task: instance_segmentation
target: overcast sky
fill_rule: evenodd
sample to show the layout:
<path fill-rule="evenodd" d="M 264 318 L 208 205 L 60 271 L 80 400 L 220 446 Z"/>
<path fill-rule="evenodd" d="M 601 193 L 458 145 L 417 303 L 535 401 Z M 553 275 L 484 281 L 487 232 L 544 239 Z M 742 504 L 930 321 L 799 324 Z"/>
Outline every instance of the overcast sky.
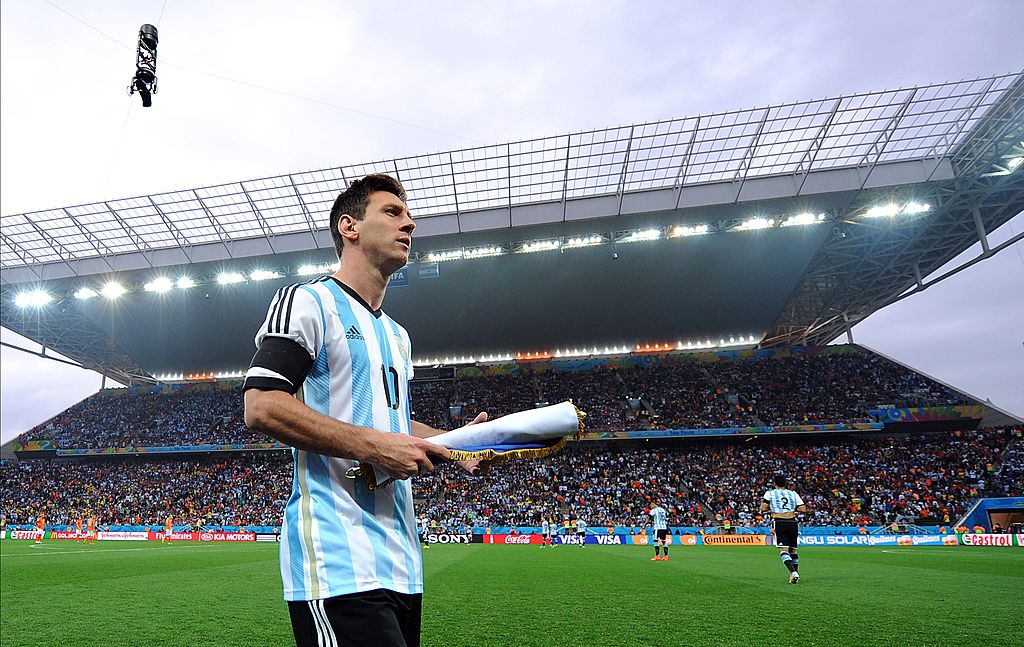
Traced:
<path fill-rule="evenodd" d="M 284 173 L 681 116 L 1020 71 L 1024 65 L 1024 1 L 984 2 L 540 2 L 388 3 L 290 2 L 222 3 L 144 0 L 128 3 L 58 0 L 6 0 L 0 5 L 1 211 L 7 214 Z M 1024 411 L 1024 254 L 1020 244 L 948 281 L 873 316 L 853 331 L 857 340 L 1019 414 Z M 2 349 L 2 432 L 4 441 L 99 388 L 99 376 Z M 159 25 L 159 91 L 150 110 L 124 93 L 133 72 L 137 30 L 145 21 Z M 1018 216 L 994 235 L 1000 241 L 1024 229 L 1024 216 Z"/>

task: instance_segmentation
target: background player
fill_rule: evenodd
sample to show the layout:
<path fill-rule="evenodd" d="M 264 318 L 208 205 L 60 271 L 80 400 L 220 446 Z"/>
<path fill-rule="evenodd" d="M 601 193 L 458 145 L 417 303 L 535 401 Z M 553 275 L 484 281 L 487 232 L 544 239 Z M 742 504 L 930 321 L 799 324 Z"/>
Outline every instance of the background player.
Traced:
<path fill-rule="evenodd" d="M 425 549 L 429 549 L 430 545 L 427 540 L 427 535 L 429 531 L 429 525 L 430 523 L 428 517 L 424 514 L 419 518 L 418 525 L 421 546 Z"/>
<path fill-rule="evenodd" d="M 760 512 L 770 511 L 773 521 L 773 531 L 776 537 L 776 544 L 779 549 L 781 560 L 790 572 L 789 583 L 794 584 L 799 582 L 797 545 L 798 531 L 797 513 L 803 514 L 807 511 L 804 502 L 796 492 L 787 488 L 787 479 L 781 475 L 776 475 L 773 480 L 776 487 L 766 492 L 759 508 Z"/>
<path fill-rule="evenodd" d="M 45 514 L 41 511 L 38 517 L 36 527 L 36 538 L 35 545 L 41 545 L 45 534 Z"/>
<path fill-rule="evenodd" d="M 651 561 L 668 561 L 668 557 L 669 547 L 666 542 L 666 538 L 668 533 L 667 518 L 667 511 L 660 504 L 660 498 L 654 498 L 654 505 L 649 512 L 652 519 L 652 523 L 655 555 Z M 663 547 L 664 555 L 660 557 L 660 552 Z"/>
<path fill-rule="evenodd" d="M 171 544 L 171 535 L 173 532 L 173 519 L 171 515 L 168 515 L 165 521 L 165 530 L 164 535 L 162 539 L 162 543 L 166 542 L 167 544 Z"/>
<path fill-rule="evenodd" d="M 551 537 L 551 524 L 548 518 L 542 518 L 542 522 L 541 526 L 542 532 L 542 548 L 548 546 L 552 546 Z"/>
<path fill-rule="evenodd" d="M 584 547 L 587 533 L 587 525 L 584 519 L 581 517 L 576 520 L 576 526 L 577 538 L 578 538 L 580 547 Z"/>

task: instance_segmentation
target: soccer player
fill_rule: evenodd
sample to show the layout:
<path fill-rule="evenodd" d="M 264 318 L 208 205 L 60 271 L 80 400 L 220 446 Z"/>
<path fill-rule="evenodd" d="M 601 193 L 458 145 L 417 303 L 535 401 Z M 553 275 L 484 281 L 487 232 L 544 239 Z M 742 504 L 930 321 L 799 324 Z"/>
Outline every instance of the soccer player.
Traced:
<path fill-rule="evenodd" d="M 95 543 L 96 535 L 95 526 L 96 528 L 95 520 L 94 516 L 87 519 L 87 537 L 91 545 Z"/>
<path fill-rule="evenodd" d="M 422 551 L 417 542 L 410 477 L 431 471 L 436 460 L 450 460 L 450 451 L 425 439 L 442 432 L 410 419 L 409 382 L 413 376 L 410 339 L 406 330 L 381 310 L 389 277 L 408 262 L 415 223 L 407 207 L 405 189 L 394 177 L 372 174 L 354 182 L 338 196 L 330 212 L 329 226 L 341 267 L 332 275 L 279 289 L 255 338 L 257 349 L 244 383 L 245 424 L 293 447 L 293 489 L 285 508 L 280 549 L 284 592 L 297 645 L 367 644 L 419 646 L 423 584 Z M 398 480 L 386 487 L 372 488 L 359 478 L 347 478 L 349 470 L 362 462 Z M 477 475 L 486 470 L 486 463 L 465 460 L 462 467 Z M 486 420 L 483 412 L 473 422 Z"/>
<path fill-rule="evenodd" d="M 542 533 L 542 548 L 544 547 L 551 546 L 551 524 L 548 518 L 542 518 L 542 523 L 541 527 Z"/>
<path fill-rule="evenodd" d="M 162 543 L 165 542 L 169 545 L 171 544 L 171 535 L 173 532 L 173 520 L 172 515 L 168 515 L 165 521 L 165 529 L 164 534 L 162 539 Z"/>
<path fill-rule="evenodd" d="M 798 571 L 799 560 L 797 551 L 798 523 L 795 515 L 806 513 L 806 507 L 804 502 L 796 492 L 787 488 L 787 479 L 781 474 L 775 476 L 773 480 L 775 487 L 764 494 L 763 501 L 759 508 L 760 512 L 770 511 L 773 522 L 773 531 L 776 537 L 776 544 L 779 550 L 781 560 L 790 572 L 789 579 L 789 584 L 797 584 L 800 577 Z"/>
<path fill-rule="evenodd" d="M 655 506 L 650 509 L 649 514 L 652 518 L 652 522 L 654 538 L 654 547 L 655 555 L 650 561 L 668 561 L 668 557 L 669 547 L 666 542 L 666 538 L 668 533 L 667 518 L 667 511 L 660 504 L 660 499 L 656 498 L 654 501 Z M 660 551 L 664 549 L 664 556 L 660 556 Z"/>
<path fill-rule="evenodd" d="M 584 547 L 587 533 L 587 525 L 584 519 L 581 517 L 577 519 L 576 524 L 577 538 L 578 538 L 580 547 Z"/>
<path fill-rule="evenodd" d="M 427 541 L 427 536 L 429 529 L 429 518 L 424 513 L 418 521 L 418 527 L 420 535 L 420 541 L 423 548 L 429 549 L 430 545 Z"/>
<path fill-rule="evenodd" d="M 42 541 L 45 535 L 45 513 L 41 511 L 38 517 L 36 527 L 36 539 L 35 544 L 38 545 L 42 544 Z"/>
<path fill-rule="evenodd" d="M 77 542 L 83 539 L 82 529 L 83 531 L 83 521 L 80 516 L 76 518 L 75 529 L 75 541 Z"/>

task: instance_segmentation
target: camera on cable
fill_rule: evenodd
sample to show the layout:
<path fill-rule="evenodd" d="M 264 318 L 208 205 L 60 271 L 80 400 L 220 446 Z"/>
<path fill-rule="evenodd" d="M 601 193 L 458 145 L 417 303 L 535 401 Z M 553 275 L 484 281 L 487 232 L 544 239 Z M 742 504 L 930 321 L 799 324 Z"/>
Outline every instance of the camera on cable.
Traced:
<path fill-rule="evenodd" d="M 156 61 L 157 57 L 158 31 L 154 25 L 144 24 L 139 29 L 136 63 L 136 71 L 127 89 L 129 96 L 138 91 L 142 99 L 143 107 L 150 107 L 152 103 L 152 94 L 157 93 Z"/>

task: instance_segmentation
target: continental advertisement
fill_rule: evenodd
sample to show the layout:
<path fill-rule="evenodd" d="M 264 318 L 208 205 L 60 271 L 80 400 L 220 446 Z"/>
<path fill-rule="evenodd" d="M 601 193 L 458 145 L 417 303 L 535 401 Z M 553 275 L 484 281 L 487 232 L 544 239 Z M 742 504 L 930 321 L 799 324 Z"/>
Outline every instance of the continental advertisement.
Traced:
<path fill-rule="evenodd" d="M 753 545 L 763 546 L 768 544 L 768 537 L 765 535 L 755 535 L 738 534 L 734 535 L 703 535 L 703 545 L 712 546 L 737 546 L 744 545 L 748 546 Z"/>

